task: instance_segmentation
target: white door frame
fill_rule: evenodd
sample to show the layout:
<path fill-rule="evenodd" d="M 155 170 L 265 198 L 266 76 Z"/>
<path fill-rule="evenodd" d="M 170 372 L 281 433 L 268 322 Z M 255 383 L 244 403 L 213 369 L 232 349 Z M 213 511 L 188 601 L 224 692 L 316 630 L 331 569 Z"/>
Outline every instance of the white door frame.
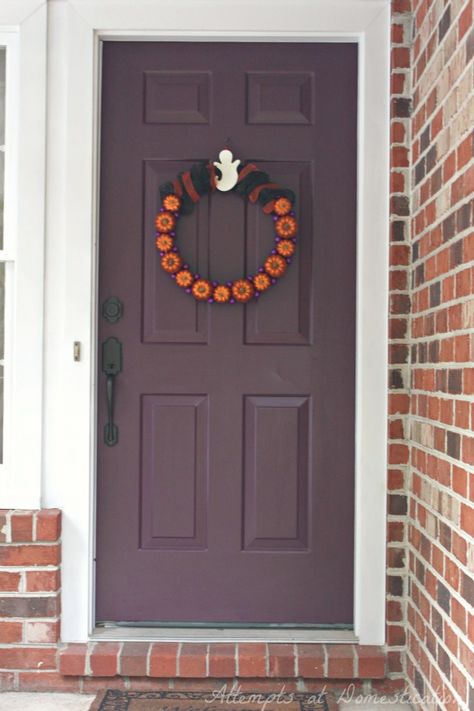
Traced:
<path fill-rule="evenodd" d="M 268 0 L 184 0 L 171 5 L 163 0 L 63 0 L 49 3 L 47 227 L 45 320 L 45 391 L 43 505 L 60 507 L 64 512 L 62 580 L 62 641 L 87 641 L 94 629 L 94 580 L 93 569 L 95 489 L 95 353 L 97 282 L 98 101 L 100 88 L 100 42 L 107 39 L 249 41 L 354 41 L 359 43 L 358 182 L 357 347 L 355 565 L 355 633 L 362 644 L 383 644 L 385 637 L 386 472 L 388 261 L 390 0 L 295 0 L 273 4 L 268 14 Z M 81 342 L 81 361 L 73 360 L 73 342 Z"/>

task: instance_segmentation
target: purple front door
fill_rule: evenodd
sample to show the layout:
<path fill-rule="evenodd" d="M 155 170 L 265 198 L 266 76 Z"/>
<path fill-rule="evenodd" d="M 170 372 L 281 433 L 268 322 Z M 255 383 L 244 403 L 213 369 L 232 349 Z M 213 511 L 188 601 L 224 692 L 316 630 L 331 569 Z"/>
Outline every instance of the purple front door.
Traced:
<path fill-rule="evenodd" d="M 106 376 L 98 369 L 97 621 L 228 623 L 352 624 L 353 616 L 355 343 L 357 50 L 354 44 L 105 42 L 104 46 L 101 144 L 99 346 L 110 336 L 122 342 L 122 369 L 115 379 L 115 417 L 119 441 L 114 447 L 104 444 L 104 426 L 107 420 Z M 242 305 L 198 304 L 163 273 L 154 243 L 154 217 L 159 206 L 158 186 L 201 160 L 215 160 L 228 140 L 236 158 L 257 163 L 273 180 L 295 191 L 300 225 L 298 255 L 284 279 L 258 302 Z M 191 216 L 180 219 L 179 240 L 183 251 L 200 274 L 226 280 L 254 272 L 271 247 L 273 236 L 272 220 L 234 194 L 216 193 L 202 199 Z M 112 324 L 102 315 L 102 303 L 115 296 L 123 303 L 123 316 Z"/>

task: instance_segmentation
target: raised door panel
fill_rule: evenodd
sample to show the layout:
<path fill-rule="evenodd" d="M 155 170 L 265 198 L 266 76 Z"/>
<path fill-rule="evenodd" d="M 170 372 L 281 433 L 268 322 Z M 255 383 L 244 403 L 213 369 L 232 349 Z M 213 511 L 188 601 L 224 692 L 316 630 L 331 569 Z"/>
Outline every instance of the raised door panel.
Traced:
<path fill-rule="evenodd" d="M 245 400 L 244 448 L 245 452 L 244 487 L 244 549 L 249 550 L 302 550 L 308 546 L 308 517 L 310 470 L 310 398 L 306 396 L 248 396 Z"/>
<path fill-rule="evenodd" d="M 312 202 L 313 176 L 314 166 L 312 162 L 299 162 L 266 161 L 259 166 L 267 172 L 275 182 L 293 189 L 297 197 L 296 210 L 299 223 L 298 241 L 296 254 L 283 279 L 256 303 L 247 307 L 245 317 L 245 343 L 251 345 L 309 345 L 311 341 L 311 320 L 313 293 L 312 285 L 313 271 L 313 245 Z M 273 246 L 273 222 L 258 208 L 249 205 L 247 212 L 247 272 L 254 273 L 263 262 Z"/>
<path fill-rule="evenodd" d="M 273 71 L 256 71 L 247 73 L 247 123 L 252 124 L 262 124 L 309 125 L 313 123 L 314 117 L 314 85 L 315 81 L 313 72 Z"/>
<path fill-rule="evenodd" d="M 169 124 L 206 124 L 210 122 L 212 91 L 211 83 L 212 77 L 211 72 L 171 71 L 145 71 L 144 76 L 144 119 L 146 123 Z"/>
<path fill-rule="evenodd" d="M 153 241 L 155 215 L 159 206 L 159 186 L 190 166 L 188 162 L 160 160 L 147 160 L 144 164 L 144 192 L 145 206 L 143 232 L 142 236 L 144 257 L 143 274 L 143 342 L 152 344 L 169 343 L 197 343 L 204 344 L 208 342 L 208 311 L 204 305 L 197 303 L 186 294 L 180 293 L 171 277 L 165 275 L 160 264 L 160 256 Z M 179 221 L 178 229 L 180 245 L 183 253 L 197 269 L 206 269 L 209 261 L 209 217 L 207 205 L 204 201 L 197 205 L 192 215 L 187 216 Z"/>
<path fill-rule="evenodd" d="M 208 463 L 208 401 L 205 395 L 144 395 L 142 399 L 141 501 L 142 520 L 141 548 L 147 549 L 170 548 L 175 549 L 204 548 L 206 539 Z"/>

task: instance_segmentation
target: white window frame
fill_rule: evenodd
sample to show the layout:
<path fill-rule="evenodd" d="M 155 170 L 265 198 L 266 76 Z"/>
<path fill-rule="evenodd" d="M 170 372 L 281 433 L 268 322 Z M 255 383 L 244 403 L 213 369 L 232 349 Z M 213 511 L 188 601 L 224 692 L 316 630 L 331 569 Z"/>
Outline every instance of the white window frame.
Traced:
<path fill-rule="evenodd" d="M 172 4 L 159 0 L 67 0 L 49 3 L 49 134 L 56 138 L 48 143 L 48 202 L 46 319 L 56 328 L 47 329 L 45 349 L 45 460 L 44 501 L 63 510 L 62 641 L 87 641 L 94 631 L 94 579 L 95 445 L 97 266 L 98 158 L 100 71 L 100 41 L 108 39 L 133 40 L 354 41 L 359 44 L 358 180 L 357 355 L 355 562 L 355 634 L 362 644 L 383 644 L 385 637 L 386 472 L 388 263 L 390 0 L 294 0 L 273 6 L 269 14 L 266 0 L 206 0 L 185 0 Z M 82 354 L 80 362 L 73 361 L 73 341 L 81 342 Z"/>
<path fill-rule="evenodd" d="M 0 253 L 0 259 L 6 263 L 4 401 L 4 455 L 0 470 L 0 508 L 38 508 L 41 504 L 43 353 L 43 301 L 44 267 L 46 60 L 46 5 L 38 0 L 6 0 L 0 4 L 0 45 L 7 48 L 6 78 L 6 122 L 4 248 Z"/>

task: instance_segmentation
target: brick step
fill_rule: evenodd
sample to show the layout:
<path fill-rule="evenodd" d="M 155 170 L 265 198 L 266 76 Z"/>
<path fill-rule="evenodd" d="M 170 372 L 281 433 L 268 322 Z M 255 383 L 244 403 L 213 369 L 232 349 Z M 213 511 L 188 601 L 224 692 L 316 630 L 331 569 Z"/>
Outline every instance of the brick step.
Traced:
<path fill-rule="evenodd" d="M 360 679 L 383 679 L 386 675 L 386 658 L 382 647 L 345 644 L 211 643 L 111 642 L 89 642 L 63 645 L 59 650 L 59 671 L 64 676 L 112 677 L 116 676 L 164 678 L 245 678 Z"/>

